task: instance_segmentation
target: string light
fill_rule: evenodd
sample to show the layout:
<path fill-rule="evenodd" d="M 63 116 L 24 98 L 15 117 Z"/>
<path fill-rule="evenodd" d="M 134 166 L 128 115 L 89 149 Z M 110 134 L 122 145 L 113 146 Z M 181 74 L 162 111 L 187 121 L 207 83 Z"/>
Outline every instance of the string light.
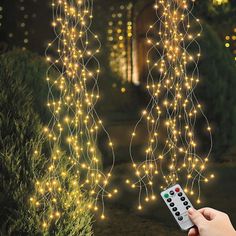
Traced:
<path fill-rule="evenodd" d="M 116 7 L 112 6 L 110 9 L 111 14 L 111 18 L 108 23 L 107 38 L 109 44 L 110 62 L 110 66 L 113 72 L 117 74 L 123 81 L 131 81 L 132 77 L 131 59 L 132 55 L 132 41 L 133 31 L 132 12 L 133 6 L 131 2 L 129 4 L 117 6 Z"/>
<path fill-rule="evenodd" d="M 225 47 L 230 49 L 232 52 L 234 56 L 235 62 L 236 60 L 236 26 L 233 30 L 232 34 L 228 35 L 225 36 Z"/>
<path fill-rule="evenodd" d="M 104 197 L 110 198 L 117 194 L 118 190 L 109 187 L 114 160 L 113 144 L 98 115 L 95 109 L 95 105 L 99 98 L 99 90 L 97 82 L 101 69 L 96 56 L 100 51 L 101 45 L 97 35 L 92 32 L 91 28 L 93 16 L 93 0 L 56 0 L 52 2 L 53 16 L 52 26 L 56 35 L 55 40 L 48 44 L 46 52 L 46 61 L 50 63 L 46 78 L 49 87 L 49 91 L 47 105 L 51 112 L 52 117 L 47 127 L 44 127 L 43 131 L 49 142 L 50 150 L 50 155 L 40 157 L 47 162 L 44 170 L 40 171 L 43 175 L 36 176 L 36 191 L 34 195 L 30 197 L 30 201 L 36 209 L 42 213 L 42 229 L 47 230 L 53 223 L 69 212 L 72 214 L 74 219 L 78 219 L 82 211 L 88 211 L 101 212 L 101 219 L 105 219 L 104 210 Z M 108 138 L 107 144 L 112 156 L 112 164 L 110 169 L 106 173 L 102 171 L 102 166 L 100 154 L 97 147 L 98 133 L 104 132 Z M 52 53 L 48 54 L 49 50 L 56 50 L 58 56 L 54 58 Z M 36 150 L 35 155 L 41 152 Z"/>
<path fill-rule="evenodd" d="M 14 1 L 13 7 L 10 5 L 2 6 L 0 6 L 0 25 L 6 33 L 7 37 L 7 43 L 11 46 L 16 46 L 21 48 L 24 50 L 27 48 L 29 48 L 30 38 L 32 35 L 31 25 L 35 14 L 30 15 L 30 11 L 29 10 L 33 7 L 35 7 L 35 0 L 30 2 L 31 3 L 24 1 L 26 0 L 16 0 L 18 1 Z M 12 11 L 15 18 L 15 20 L 11 20 L 8 22 L 8 26 L 2 24 L 1 19 L 5 18 L 4 22 L 5 22 L 7 17 L 12 18 Z M 4 10 L 3 7 L 4 6 Z"/>
<path fill-rule="evenodd" d="M 176 1 L 161 0 L 156 2 L 153 8 L 157 19 L 149 28 L 146 35 L 146 42 L 149 46 L 147 58 L 148 71 L 147 84 L 147 90 L 151 97 L 151 99 L 146 109 L 142 112 L 141 117 L 131 135 L 130 154 L 133 163 L 134 177 L 125 181 L 131 188 L 137 189 L 139 193 L 139 197 L 138 210 L 142 209 L 143 202 L 148 202 L 151 200 L 156 200 L 156 193 L 178 182 L 182 182 L 184 186 L 185 192 L 196 196 L 196 202 L 200 204 L 200 184 L 214 178 L 213 174 L 209 176 L 204 175 L 207 164 L 212 147 L 212 143 L 211 128 L 207 119 L 202 110 L 202 106 L 198 101 L 194 91 L 199 81 L 199 73 L 197 65 L 201 54 L 197 38 L 201 36 L 202 28 L 199 20 L 193 16 L 192 10 L 194 5 L 194 1 L 180 0 Z M 199 126 L 196 131 L 198 116 L 202 116 L 205 120 L 205 125 L 204 129 L 206 134 L 209 138 L 209 149 L 204 156 L 199 156 L 199 145 L 197 142 L 197 135 Z M 134 154 L 133 148 L 133 144 L 145 124 L 147 132 L 147 142 L 142 159 Z M 192 24 L 199 26 L 200 31 L 195 33 L 192 29 Z M 189 49 L 194 47 L 194 51 Z"/>
<path fill-rule="evenodd" d="M 18 23 L 18 27 L 21 35 L 21 38 L 19 43 L 22 45 L 22 49 L 26 49 L 29 42 L 29 19 L 30 21 L 29 13 L 27 13 L 27 4 L 25 4 L 25 0 L 19 0 L 18 9 L 18 15 L 19 19 L 17 23 Z M 11 36 L 10 34 L 9 36 Z"/>

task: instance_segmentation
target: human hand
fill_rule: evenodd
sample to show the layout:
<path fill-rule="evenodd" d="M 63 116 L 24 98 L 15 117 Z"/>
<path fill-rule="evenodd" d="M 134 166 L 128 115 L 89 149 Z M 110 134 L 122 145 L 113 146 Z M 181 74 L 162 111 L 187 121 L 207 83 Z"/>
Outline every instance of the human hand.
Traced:
<path fill-rule="evenodd" d="M 188 213 L 189 217 L 195 225 L 196 227 L 189 230 L 188 236 L 236 236 L 236 232 L 232 225 L 228 216 L 228 215 L 222 212 L 215 210 L 211 208 L 203 208 L 199 210 L 196 210 L 192 208 L 191 207 L 188 211 Z"/>

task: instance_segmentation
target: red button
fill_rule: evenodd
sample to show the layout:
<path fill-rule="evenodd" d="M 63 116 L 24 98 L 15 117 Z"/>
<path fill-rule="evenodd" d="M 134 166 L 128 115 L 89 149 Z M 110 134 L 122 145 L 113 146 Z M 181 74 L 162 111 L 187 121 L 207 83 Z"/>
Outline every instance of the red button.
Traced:
<path fill-rule="evenodd" d="M 178 192 L 181 190 L 178 188 L 176 188 L 175 191 Z"/>

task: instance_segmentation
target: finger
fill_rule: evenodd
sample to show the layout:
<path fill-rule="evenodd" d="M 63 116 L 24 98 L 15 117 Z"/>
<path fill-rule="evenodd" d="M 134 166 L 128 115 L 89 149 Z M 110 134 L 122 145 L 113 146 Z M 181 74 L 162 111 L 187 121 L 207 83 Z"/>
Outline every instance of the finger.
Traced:
<path fill-rule="evenodd" d="M 204 208 L 197 210 L 208 220 L 213 220 L 220 212 L 214 209 L 210 208 Z"/>
<path fill-rule="evenodd" d="M 189 231 L 188 236 L 198 236 L 199 234 L 197 229 L 195 228 L 191 228 Z"/>
<path fill-rule="evenodd" d="M 207 221 L 203 215 L 198 211 L 193 208 L 190 208 L 188 211 L 189 216 L 192 221 L 197 227 L 201 226 L 207 222 Z"/>

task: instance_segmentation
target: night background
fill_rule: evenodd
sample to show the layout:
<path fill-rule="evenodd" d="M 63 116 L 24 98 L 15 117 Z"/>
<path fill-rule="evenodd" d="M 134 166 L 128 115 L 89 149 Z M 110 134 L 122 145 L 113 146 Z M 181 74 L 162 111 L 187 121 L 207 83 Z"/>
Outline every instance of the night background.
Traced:
<path fill-rule="evenodd" d="M 130 171 L 130 163 L 129 150 L 130 136 L 142 110 L 148 104 L 149 96 L 145 88 L 147 75 L 146 55 L 148 50 L 146 43 L 146 32 L 149 26 L 155 19 L 153 12 L 153 0 L 95 0 L 94 4 L 92 29 L 98 36 L 102 44 L 101 51 L 97 57 L 101 66 L 101 71 L 98 82 L 101 98 L 96 105 L 96 109 L 110 135 L 112 140 L 115 144 L 116 161 L 113 174 L 113 184 L 119 187 L 119 193 L 116 198 L 105 202 L 107 215 L 105 222 L 92 216 L 89 210 L 82 212 L 75 231 L 74 226 L 75 222 L 71 223 L 72 215 L 67 215 L 63 222 L 55 223 L 55 228 L 48 233 L 41 233 L 37 226 L 41 224 L 30 208 L 29 197 L 34 190 L 33 153 L 35 146 L 39 146 L 42 139 L 40 129 L 50 121 L 51 115 L 47 108 L 48 86 L 45 77 L 49 65 L 45 58 L 45 51 L 47 46 L 55 37 L 52 25 L 52 9 L 50 1 L 42 0 L 0 0 L 0 234 L 4 236 L 11 235 L 104 235 L 129 235 L 137 236 L 153 235 L 164 236 L 169 234 L 174 236 L 187 234 L 180 231 L 164 204 L 160 200 L 146 208 L 143 212 L 138 212 L 136 208 L 136 194 L 128 188 L 124 182 Z M 205 113 L 212 127 L 213 141 L 213 148 L 208 168 L 214 172 L 215 178 L 211 183 L 202 186 L 202 202 L 199 207 L 209 206 L 228 213 L 233 223 L 236 227 L 236 207 L 235 203 L 236 185 L 236 0 L 196 0 L 194 11 L 194 15 L 202 20 L 203 34 L 198 41 L 201 47 L 202 56 L 198 65 L 201 81 L 195 91 L 204 108 Z M 109 151 L 105 145 L 107 137 L 100 133 L 96 146 L 101 154 L 102 165 L 104 170 L 110 167 Z M 141 156 L 143 151 L 145 131 L 136 139 L 134 145 L 136 156 Z M 204 136 L 200 138 L 204 149 L 205 141 Z M 50 54 L 54 56 L 55 52 L 51 49 Z"/>

